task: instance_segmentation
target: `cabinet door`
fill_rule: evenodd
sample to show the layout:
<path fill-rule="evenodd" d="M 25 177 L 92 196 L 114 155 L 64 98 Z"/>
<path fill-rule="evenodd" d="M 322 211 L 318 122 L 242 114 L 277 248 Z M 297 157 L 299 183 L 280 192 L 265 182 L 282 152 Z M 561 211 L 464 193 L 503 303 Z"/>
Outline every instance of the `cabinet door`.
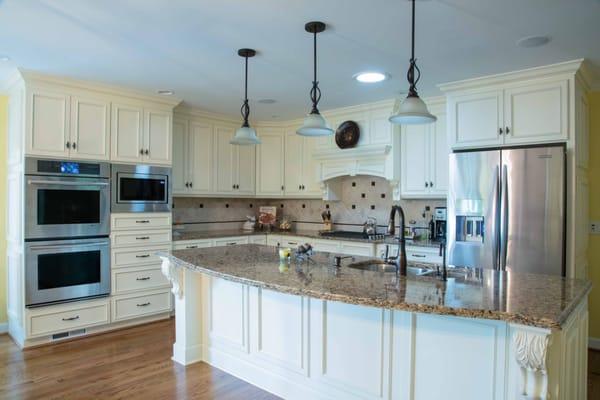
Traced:
<path fill-rule="evenodd" d="M 539 141 L 562 140 L 568 140 L 568 82 L 564 81 L 538 83 L 525 86 L 507 89 L 504 96 L 505 128 L 509 129 L 504 142 L 511 144 L 539 143 Z"/>
<path fill-rule="evenodd" d="M 46 156 L 68 157 L 69 153 L 67 146 L 68 141 L 70 147 L 69 117 L 70 98 L 67 94 L 42 90 L 33 89 L 28 95 L 28 108 L 29 112 L 27 134 L 27 155 Z"/>
<path fill-rule="evenodd" d="M 429 144 L 430 150 L 430 172 L 429 176 L 430 184 L 430 194 L 433 196 L 438 196 L 442 198 L 446 198 L 448 189 L 449 171 L 449 148 L 447 143 L 446 120 L 446 113 L 436 113 L 437 119 L 436 123 L 429 126 L 430 128 Z"/>
<path fill-rule="evenodd" d="M 110 102 L 102 99 L 96 99 L 84 97 L 74 96 L 71 99 L 71 122 L 70 127 L 71 149 L 71 157 L 79 159 L 108 160 L 110 157 Z"/>
<path fill-rule="evenodd" d="M 211 125 L 193 122 L 190 125 L 189 139 L 190 171 L 189 177 L 191 186 L 191 192 L 195 194 L 205 194 L 213 191 L 213 130 Z"/>
<path fill-rule="evenodd" d="M 278 130 L 268 130 L 266 129 L 261 131 L 259 136 L 262 142 L 256 149 L 257 156 L 256 179 L 257 186 L 256 195 L 270 195 L 277 196 L 283 194 L 284 176 L 284 147 L 285 137 L 283 132 Z"/>
<path fill-rule="evenodd" d="M 502 145 L 504 137 L 499 130 L 503 125 L 502 100 L 502 90 L 496 90 L 488 92 L 466 95 L 452 96 L 448 96 L 448 135 L 452 148 L 470 147 L 493 146 Z"/>
<path fill-rule="evenodd" d="M 302 193 L 303 195 L 321 198 L 322 194 L 318 177 L 319 169 L 319 163 L 313 159 L 313 155 L 317 149 L 318 141 L 314 138 L 304 136 L 303 141 L 302 163 L 303 175 L 302 183 L 303 187 Z"/>
<path fill-rule="evenodd" d="M 234 158 L 236 155 L 236 146 L 229 143 L 229 141 L 234 137 L 234 129 L 229 127 L 215 126 L 215 139 L 214 154 L 216 158 L 215 163 L 215 169 L 214 173 L 215 179 L 215 188 L 217 193 L 231 193 L 235 191 L 234 185 L 238 182 L 234 182 Z"/>
<path fill-rule="evenodd" d="M 173 137 L 172 141 L 173 149 L 172 178 L 172 186 L 173 194 L 184 194 L 188 193 L 188 188 L 185 184 L 189 184 L 190 179 L 189 174 L 190 168 L 190 164 L 188 155 L 189 151 L 188 140 L 188 120 L 174 120 L 173 125 Z"/>
<path fill-rule="evenodd" d="M 403 197 L 413 197 L 427 195 L 429 194 L 429 174 L 428 170 L 429 166 L 429 149 L 428 147 L 429 125 L 407 125 L 402 127 L 401 138 L 401 193 Z"/>
<path fill-rule="evenodd" d="M 240 146 L 236 146 L 230 145 L 236 148 L 236 166 L 237 186 L 236 193 L 244 195 L 254 195 L 256 191 L 255 183 L 256 167 L 255 160 L 256 162 L 256 146 L 250 145 Z"/>
<path fill-rule="evenodd" d="M 296 133 L 295 131 L 286 132 L 285 151 L 285 195 L 296 196 L 302 194 L 303 191 L 301 189 L 303 180 L 303 149 L 305 142 L 304 138 Z"/>
<path fill-rule="evenodd" d="M 129 105 L 113 103 L 111 113 L 111 161 L 132 162 L 138 163 L 142 161 L 143 143 L 142 121 L 143 115 L 143 111 L 141 107 Z"/>
<path fill-rule="evenodd" d="M 144 141 L 144 162 L 150 164 L 171 165 L 172 125 L 172 112 L 159 110 L 145 110 Z"/>

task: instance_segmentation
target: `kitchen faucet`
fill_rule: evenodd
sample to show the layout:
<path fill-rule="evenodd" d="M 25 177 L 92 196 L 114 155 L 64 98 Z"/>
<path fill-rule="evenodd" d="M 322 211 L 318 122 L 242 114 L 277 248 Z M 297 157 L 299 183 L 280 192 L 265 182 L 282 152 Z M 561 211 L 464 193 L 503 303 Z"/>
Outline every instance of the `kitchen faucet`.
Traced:
<path fill-rule="evenodd" d="M 393 236 L 395 233 L 395 216 L 397 212 L 400 216 L 400 231 L 398 237 L 398 241 L 399 249 L 396 257 L 387 257 L 387 249 L 386 252 L 386 261 L 396 265 L 396 273 L 402 276 L 407 276 L 407 260 L 404 235 L 405 227 L 405 217 L 403 209 L 398 205 L 393 205 L 391 211 L 387 230 L 387 234 Z"/>

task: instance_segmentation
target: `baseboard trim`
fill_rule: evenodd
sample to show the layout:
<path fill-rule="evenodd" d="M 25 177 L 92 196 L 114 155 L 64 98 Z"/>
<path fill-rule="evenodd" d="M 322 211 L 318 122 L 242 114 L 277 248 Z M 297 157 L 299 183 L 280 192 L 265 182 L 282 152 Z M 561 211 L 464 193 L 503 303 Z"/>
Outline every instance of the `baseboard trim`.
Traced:
<path fill-rule="evenodd" d="M 599 350 L 600 350 L 600 338 L 589 337 L 588 340 L 588 346 L 590 349 Z"/>
<path fill-rule="evenodd" d="M 8 333 L 8 322 L 3 322 L 5 323 L 0 323 L 0 334 Z"/>

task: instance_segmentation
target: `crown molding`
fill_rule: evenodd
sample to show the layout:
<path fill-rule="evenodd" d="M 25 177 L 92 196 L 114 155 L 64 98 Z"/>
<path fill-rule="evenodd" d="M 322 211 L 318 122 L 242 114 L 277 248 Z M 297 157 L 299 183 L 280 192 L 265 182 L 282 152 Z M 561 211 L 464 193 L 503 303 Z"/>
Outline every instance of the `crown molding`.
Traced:
<path fill-rule="evenodd" d="M 119 86 L 95 82 L 80 80 L 72 78 L 55 76 L 43 74 L 35 71 L 24 69 L 18 69 L 18 73 L 27 85 L 36 84 L 52 84 L 70 87 L 76 89 L 80 89 L 89 90 L 105 94 L 131 98 L 143 101 L 150 101 L 155 103 L 159 103 L 172 108 L 181 103 L 181 99 L 169 96 L 168 97 L 128 88 L 124 88 Z"/>
<path fill-rule="evenodd" d="M 213 112 L 203 109 L 190 106 L 184 103 L 180 103 L 174 110 L 174 114 L 177 116 L 181 116 L 194 117 L 213 120 L 226 123 L 231 124 L 241 125 L 242 122 L 240 118 L 235 118 L 231 116 L 224 114 Z M 251 125 L 254 125 L 251 120 Z"/>
<path fill-rule="evenodd" d="M 577 59 L 575 60 L 537 67 L 504 73 L 451 82 L 438 85 L 439 89 L 444 92 L 450 92 L 458 90 L 472 89 L 484 86 L 503 84 L 517 80 L 540 78 L 561 74 L 575 75 L 580 69 L 585 59 Z"/>

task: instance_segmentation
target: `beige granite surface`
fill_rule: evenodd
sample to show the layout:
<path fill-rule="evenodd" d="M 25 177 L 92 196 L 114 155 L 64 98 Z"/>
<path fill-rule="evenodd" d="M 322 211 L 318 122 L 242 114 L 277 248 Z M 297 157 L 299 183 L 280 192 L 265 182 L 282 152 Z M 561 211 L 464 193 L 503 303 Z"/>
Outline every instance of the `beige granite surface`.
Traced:
<path fill-rule="evenodd" d="M 426 313 L 498 320 L 543 328 L 560 329 L 576 306 L 585 299 L 591 288 L 590 281 L 567 279 L 555 276 L 505 272 L 477 269 L 460 277 L 450 278 L 446 283 L 433 276 L 417 276 L 397 277 L 395 273 L 363 271 L 346 267 L 349 263 L 369 260 L 363 256 L 343 260 L 341 269 L 333 267 L 333 255 L 328 253 L 315 253 L 309 261 L 296 261 L 293 256 L 289 263 L 280 263 L 275 247 L 259 245 L 240 245 L 236 246 L 181 250 L 175 250 L 172 254 L 160 253 L 178 266 L 224 279 L 290 294 L 361 305 Z"/>
<path fill-rule="evenodd" d="M 217 238 L 254 235 L 280 235 L 298 236 L 313 239 L 321 239 L 343 241 L 351 241 L 367 243 L 395 243 L 393 238 L 373 240 L 357 238 L 343 238 L 327 236 L 321 236 L 318 231 L 310 230 L 274 231 L 270 233 L 262 231 L 225 230 L 214 230 L 212 231 L 181 231 L 183 232 L 174 231 L 172 238 L 173 241 L 199 240 Z M 407 240 L 406 244 L 410 246 L 425 247 L 438 247 L 440 243 L 427 240 L 415 241 Z"/>

